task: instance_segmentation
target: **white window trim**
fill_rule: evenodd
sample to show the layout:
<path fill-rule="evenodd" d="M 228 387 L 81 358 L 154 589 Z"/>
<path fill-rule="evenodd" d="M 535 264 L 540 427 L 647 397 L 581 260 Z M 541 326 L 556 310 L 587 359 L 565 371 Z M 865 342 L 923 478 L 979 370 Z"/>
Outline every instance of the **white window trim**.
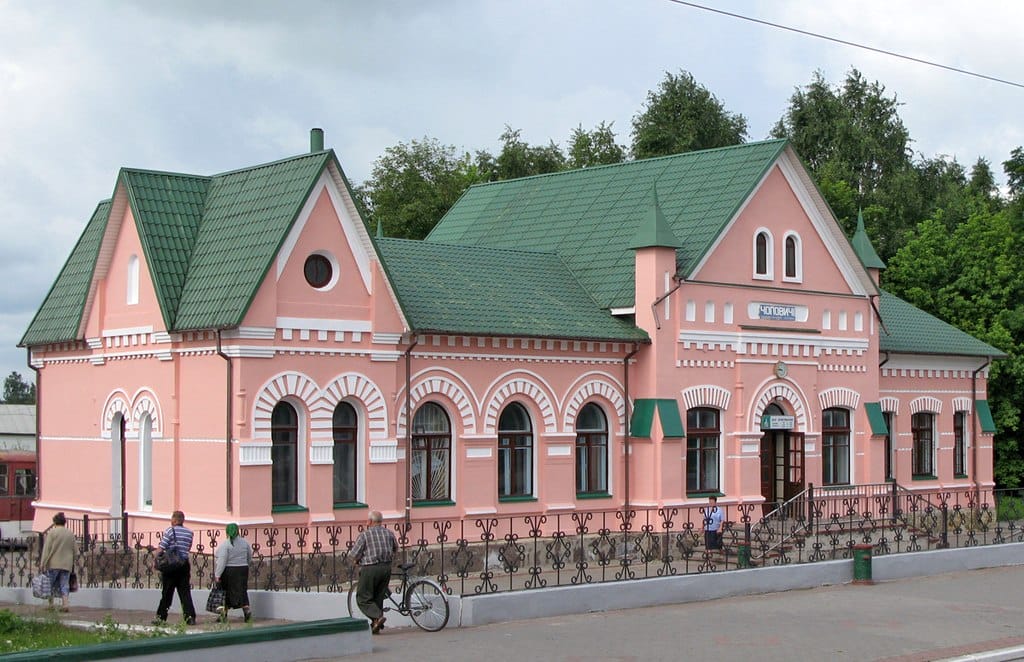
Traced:
<path fill-rule="evenodd" d="M 752 278 L 756 280 L 774 280 L 774 238 L 770 230 L 765 227 L 760 227 L 753 233 L 752 240 Z M 757 271 L 757 243 L 758 237 L 763 233 L 766 237 L 766 273 L 760 275 Z"/>
<path fill-rule="evenodd" d="M 126 305 L 136 305 L 139 301 L 139 259 L 137 255 L 133 254 L 128 259 L 126 281 Z"/>
<path fill-rule="evenodd" d="M 798 283 L 802 283 L 803 277 L 802 252 L 802 240 L 799 234 L 794 231 L 788 231 L 784 236 L 782 245 L 784 257 L 783 264 L 783 282 Z M 790 238 L 794 239 L 795 255 L 795 267 L 796 275 L 793 277 L 787 277 L 785 268 L 786 264 L 786 251 L 787 243 Z"/>

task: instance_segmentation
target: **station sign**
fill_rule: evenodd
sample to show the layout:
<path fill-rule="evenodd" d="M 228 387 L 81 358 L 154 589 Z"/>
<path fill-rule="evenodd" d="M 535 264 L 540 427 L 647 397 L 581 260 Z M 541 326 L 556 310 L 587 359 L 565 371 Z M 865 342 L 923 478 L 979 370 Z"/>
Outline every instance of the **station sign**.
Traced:
<path fill-rule="evenodd" d="M 783 415 L 763 415 L 761 418 L 761 430 L 792 430 L 795 426 L 795 417 Z"/>
<path fill-rule="evenodd" d="M 765 303 L 758 303 L 758 317 L 763 320 L 786 321 L 796 321 L 797 317 L 796 305 Z"/>

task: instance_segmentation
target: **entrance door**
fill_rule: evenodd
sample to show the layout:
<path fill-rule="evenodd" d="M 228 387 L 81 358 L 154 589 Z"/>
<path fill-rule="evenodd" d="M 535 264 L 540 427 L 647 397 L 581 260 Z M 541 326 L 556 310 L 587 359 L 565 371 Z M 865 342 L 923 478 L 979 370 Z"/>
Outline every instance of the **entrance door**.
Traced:
<path fill-rule="evenodd" d="M 766 430 L 761 441 L 761 491 L 765 500 L 764 513 L 771 512 L 780 502 L 786 501 L 800 493 L 804 488 L 804 434 L 785 430 Z"/>

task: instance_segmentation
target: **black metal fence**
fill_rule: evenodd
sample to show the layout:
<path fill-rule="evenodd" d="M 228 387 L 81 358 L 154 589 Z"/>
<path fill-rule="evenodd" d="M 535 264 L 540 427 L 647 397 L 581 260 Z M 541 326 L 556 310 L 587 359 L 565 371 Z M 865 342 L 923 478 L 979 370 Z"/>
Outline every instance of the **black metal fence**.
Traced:
<path fill-rule="evenodd" d="M 893 484 L 829 489 L 813 488 L 786 504 L 723 504 L 726 523 L 721 550 L 708 550 L 704 544 L 705 506 L 583 511 L 453 520 L 420 520 L 390 524 L 400 541 L 400 560 L 415 563 L 414 574 L 433 576 L 453 594 L 467 595 L 595 583 L 853 558 L 854 545 L 871 544 L 875 555 L 1024 541 L 1024 493 L 1018 490 L 990 491 L 967 490 L 909 491 Z M 363 525 L 341 524 L 312 526 L 261 526 L 242 529 L 242 535 L 253 544 L 254 557 L 249 587 L 260 590 L 310 592 L 346 592 L 356 573 L 350 552 Z M 132 532 L 121 518 L 85 518 L 68 522 L 80 542 L 75 564 L 81 587 L 159 588 L 160 575 L 152 566 L 161 532 Z M 43 535 L 0 541 L 0 585 L 27 588 L 36 569 Z M 206 588 L 213 582 L 214 552 L 225 536 L 223 529 L 196 529 L 191 561 L 193 585 Z"/>

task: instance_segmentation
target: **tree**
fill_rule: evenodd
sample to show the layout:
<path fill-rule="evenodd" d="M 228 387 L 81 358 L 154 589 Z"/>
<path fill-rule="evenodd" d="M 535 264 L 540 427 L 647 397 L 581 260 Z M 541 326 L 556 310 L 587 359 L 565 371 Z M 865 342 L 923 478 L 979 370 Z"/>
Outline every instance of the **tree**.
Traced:
<path fill-rule="evenodd" d="M 638 159 L 739 144 L 747 137 L 747 121 L 744 116 L 726 111 L 722 103 L 687 72 L 681 71 L 677 76 L 668 72 L 656 91 L 649 91 L 644 109 L 633 118 L 633 134 L 632 155 Z"/>
<path fill-rule="evenodd" d="M 574 169 L 619 163 L 623 162 L 626 157 L 626 151 L 624 147 L 616 143 L 616 138 L 612 128 L 612 123 L 601 122 L 591 131 L 584 131 L 581 124 L 571 132 L 570 145 L 568 152 L 568 166 Z"/>
<path fill-rule="evenodd" d="M 34 383 L 28 383 L 24 381 L 20 373 L 13 371 L 4 380 L 3 403 L 10 404 L 36 404 L 36 387 Z"/>
<path fill-rule="evenodd" d="M 485 181 L 498 181 L 560 171 L 566 169 L 566 158 L 556 143 L 551 140 L 547 146 L 532 146 L 521 139 L 521 129 L 513 129 L 508 124 L 500 137 L 503 147 L 497 158 L 485 151 L 476 152 L 477 169 Z"/>
<path fill-rule="evenodd" d="M 899 103 L 895 96 L 889 97 L 879 82 L 870 83 L 855 69 L 850 69 L 842 86 L 832 88 L 819 72 L 815 72 L 810 84 L 795 91 L 785 112 L 772 131 L 774 137 L 789 139 L 795 150 L 806 162 L 817 183 L 848 234 L 854 229 L 857 211 L 863 208 L 867 228 L 881 257 L 887 260 L 900 246 L 906 233 L 934 207 L 920 193 L 920 173 L 915 170 L 911 157 L 909 133 L 898 114 Z"/>
<path fill-rule="evenodd" d="M 1003 163 L 1004 171 L 1007 177 L 1007 184 L 1011 196 L 1015 198 L 1019 197 L 1024 191 L 1024 148 L 1019 146 L 1011 151 L 1011 158 Z"/>
<path fill-rule="evenodd" d="M 998 430 L 994 442 L 996 481 L 1002 487 L 1016 487 L 1024 483 L 1024 450 L 1017 439 L 1024 428 L 1024 410 L 1020 395 L 1024 390 L 1024 236 L 1014 225 L 1012 214 L 1006 210 L 994 212 L 982 206 L 952 230 L 940 219 L 929 219 L 919 224 L 906 243 L 890 261 L 883 275 L 886 288 L 917 306 L 1007 353 L 1008 358 L 994 362 L 989 373 L 988 398 Z"/>
<path fill-rule="evenodd" d="M 381 223 L 385 236 L 416 239 L 423 239 L 470 185 L 481 179 L 468 154 L 459 155 L 454 146 L 441 145 L 436 139 L 426 137 L 420 141 L 414 140 L 407 144 L 401 143 L 387 149 L 384 155 L 375 161 L 371 177 L 355 195 L 368 212 L 372 226 Z"/>

